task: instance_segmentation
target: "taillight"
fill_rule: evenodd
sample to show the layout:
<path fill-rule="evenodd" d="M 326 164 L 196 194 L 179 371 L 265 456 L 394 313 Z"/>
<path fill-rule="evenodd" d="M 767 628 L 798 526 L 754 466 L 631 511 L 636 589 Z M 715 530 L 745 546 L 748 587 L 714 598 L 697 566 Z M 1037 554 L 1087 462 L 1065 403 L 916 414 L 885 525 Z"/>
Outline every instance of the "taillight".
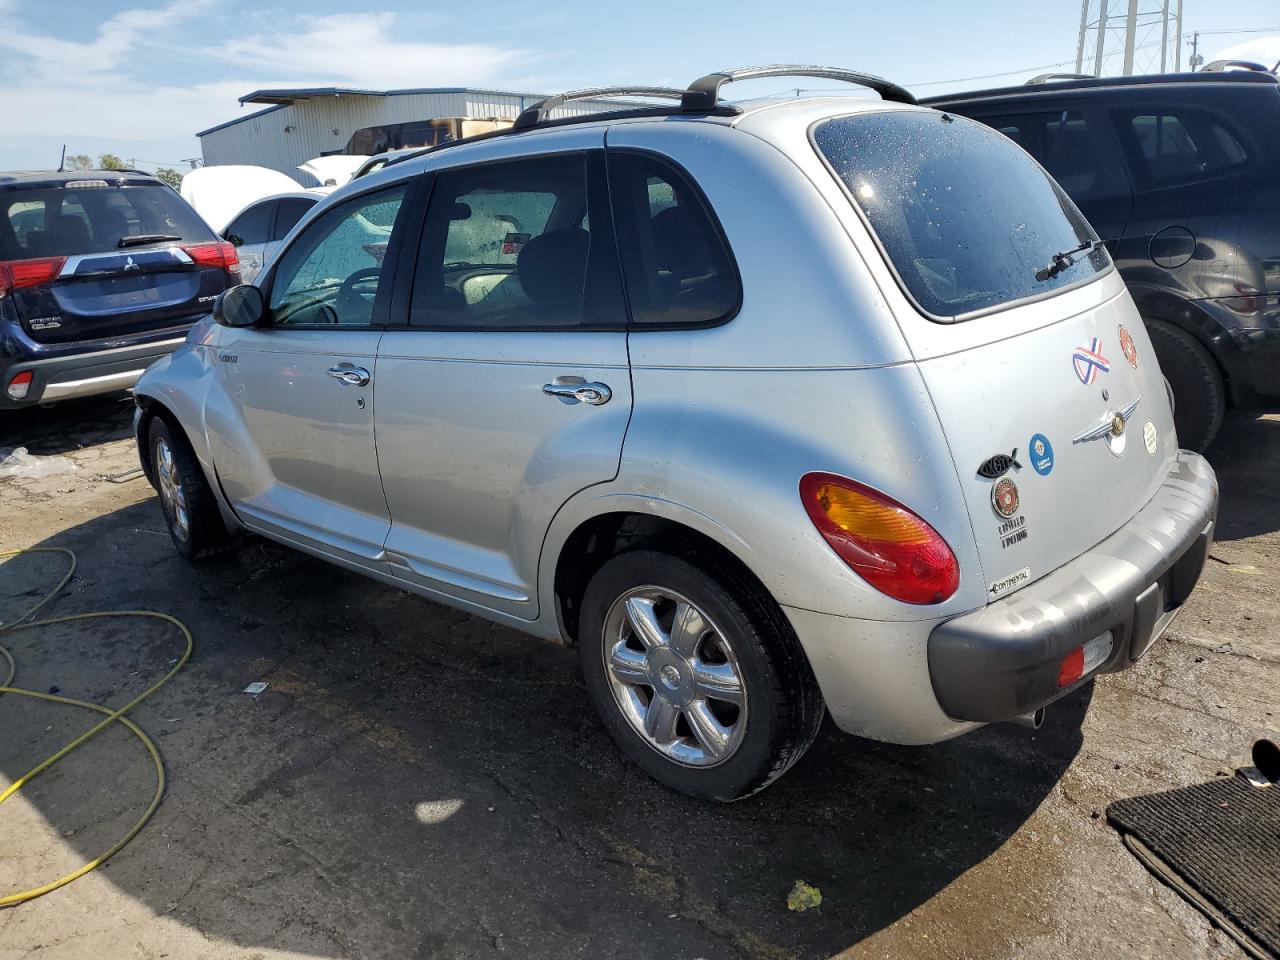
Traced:
<path fill-rule="evenodd" d="M 33 374 L 30 370 L 17 373 L 10 381 L 6 389 L 7 394 L 14 400 L 20 400 L 25 399 L 29 391 L 33 378 Z"/>
<path fill-rule="evenodd" d="M 50 257 L 0 262 L 0 297 L 13 290 L 38 285 L 52 280 L 58 276 L 66 262 L 67 257 Z"/>
<path fill-rule="evenodd" d="M 1259 313 L 1263 308 L 1266 297 L 1264 293 L 1251 285 L 1245 283 L 1237 282 L 1233 284 L 1236 296 L 1223 298 L 1222 303 L 1235 312 L 1249 316 Z"/>
<path fill-rule="evenodd" d="M 1059 688 L 1068 686 L 1100 667 L 1110 656 L 1113 648 L 1112 633 L 1108 631 L 1073 649 L 1060 661 L 1057 683 Z"/>
<path fill-rule="evenodd" d="M 226 241 L 212 243 L 189 245 L 182 248 L 196 265 L 204 267 L 219 267 L 230 273 L 238 274 L 238 253 L 234 245 Z"/>
<path fill-rule="evenodd" d="M 884 594 L 910 604 L 931 604 L 943 602 L 955 593 L 959 584 L 959 567 L 950 546 L 927 522 L 887 495 L 841 476 L 825 473 L 809 473 L 800 480 L 800 495 L 809 517 L 832 548 L 864 580 Z"/>

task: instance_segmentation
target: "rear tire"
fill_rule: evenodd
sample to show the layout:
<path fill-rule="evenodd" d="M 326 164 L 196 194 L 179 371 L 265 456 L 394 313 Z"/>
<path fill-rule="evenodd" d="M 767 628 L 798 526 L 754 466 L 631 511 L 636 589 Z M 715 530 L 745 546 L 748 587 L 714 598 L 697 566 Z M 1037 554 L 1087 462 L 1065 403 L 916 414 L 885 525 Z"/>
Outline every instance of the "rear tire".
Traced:
<path fill-rule="evenodd" d="M 691 555 L 695 562 L 666 553 L 639 549 L 610 558 L 591 579 L 584 594 L 579 643 L 586 685 L 605 725 L 625 756 L 666 786 L 699 799 L 732 801 L 762 790 L 790 768 L 812 744 L 825 713 L 821 695 L 795 634 L 777 605 L 751 580 L 726 569 L 716 558 Z M 648 624 L 652 632 L 645 634 L 636 624 Z"/>
<path fill-rule="evenodd" d="M 1226 391 L 1222 376 L 1212 356 L 1194 337 L 1179 328 L 1161 321 L 1145 321 L 1156 356 L 1174 397 L 1174 421 L 1180 446 L 1202 453 L 1210 444 L 1220 429 L 1226 410 Z"/>
<path fill-rule="evenodd" d="M 232 546 L 232 539 L 222 519 L 216 500 L 190 444 L 181 430 L 173 426 L 163 416 L 154 416 L 151 421 L 148 432 L 154 488 L 158 493 L 165 521 L 176 550 L 189 562 L 198 563 L 225 552 Z"/>

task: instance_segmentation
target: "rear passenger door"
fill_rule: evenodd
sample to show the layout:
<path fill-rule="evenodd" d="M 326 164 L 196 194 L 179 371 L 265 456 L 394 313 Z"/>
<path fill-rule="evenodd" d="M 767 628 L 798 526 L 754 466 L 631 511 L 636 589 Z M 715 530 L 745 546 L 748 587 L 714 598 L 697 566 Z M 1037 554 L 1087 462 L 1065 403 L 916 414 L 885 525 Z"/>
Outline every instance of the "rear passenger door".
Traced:
<path fill-rule="evenodd" d="M 1094 108 L 1070 102 L 1055 104 L 1036 103 L 1032 109 L 994 112 L 976 111 L 968 114 L 1004 134 L 1033 156 L 1064 189 L 1114 255 L 1131 212 L 1132 196 L 1115 141 L 1106 118 Z"/>
<path fill-rule="evenodd" d="M 557 510 L 577 491 L 615 477 L 632 404 L 627 349 L 626 316 L 607 194 L 601 132 L 578 129 L 529 137 L 540 153 L 445 168 L 435 174 L 417 251 L 411 294 L 378 347 L 376 441 L 382 482 L 392 522 L 385 546 L 391 572 L 421 589 L 529 620 L 537 618 L 537 566 L 544 534 Z"/>
<path fill-rule="evenodd" d="M 1225 110 L 1222 101 L 1184 90 L 1176 95 L 1164 93 L 1110 109 L 1110 117 L 1134 181 L 1134 208 L 1122 243 L 1127 256 L 1118 265 L 1144 268 L 1125 279 L 1170 291 L 1185 299 L 1230 298 L 1254 294 L 1267 286 L 1266 268 L 1279 254 L 1274 213 L 1280 200 L 1276 167 L 1265 162 L 1268 146 L 1253 139 L 1247 117 Z M 1135 289 L 1140 310 L 1146 306 Z"/>

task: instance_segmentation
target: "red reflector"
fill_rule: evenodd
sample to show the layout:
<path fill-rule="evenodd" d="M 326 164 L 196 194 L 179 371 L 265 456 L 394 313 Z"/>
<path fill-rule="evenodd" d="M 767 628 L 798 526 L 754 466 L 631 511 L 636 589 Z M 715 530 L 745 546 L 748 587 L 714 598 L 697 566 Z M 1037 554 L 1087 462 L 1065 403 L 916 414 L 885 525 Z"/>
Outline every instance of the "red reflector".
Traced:
<path fill-rule="evenodd" d="M 33 379 L 33 373 L 30 371 L 23 371 L 14 376 L 10 381 L 7 388 L 7 392 L 10 397 L 16 400 L 24 399 L 27 395 Z"/>
<path fill-rule="evenodd" d="M 874 588 L 891 597 L 911 604 L 931 604 L 943 602 L 955 593 L 959 584 L 958 564 L 948 544 L 925 520 L 885 494 L 846 478 L 826 473 L 809 473 L 801 479 L 800 492 L 808 516 L 838 556 Z"/>
<path fill-rule="evenodd" d="M 13 289 L 35 286 L 49 281 L 57 277 L 66 262 L 67 257 L 51 257 L 0 262 L 0 294 Z"/>
<path fill-rule="evenodd" d="M 198 266 L 214 266 L 229 270 L 238 266 L 238 254 L 234 245 L 229 242 L 224 241 L 215 243 L 189 245 L 182 248 Z"/>
<path fill-rule="evenodd" d="M 1080 679 L 1084 672 L 1085 654 L 1084 646 L 1080 646 L 1071 651 L 1062 661 L 1060 666 L 1057 683 L 1058 687 L 1065 687 Z"/>

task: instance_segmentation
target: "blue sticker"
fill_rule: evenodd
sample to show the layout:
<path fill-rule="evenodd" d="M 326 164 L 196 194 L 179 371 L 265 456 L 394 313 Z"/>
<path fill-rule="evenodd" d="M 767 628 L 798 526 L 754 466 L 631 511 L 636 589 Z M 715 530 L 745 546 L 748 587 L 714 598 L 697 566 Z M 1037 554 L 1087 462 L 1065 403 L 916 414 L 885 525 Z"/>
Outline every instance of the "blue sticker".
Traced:
<path fill-rule="evenodd" d="M 1054 455 L 1052 446 L 1048 438 L 1043 434 L 1038 433 L 1033 435 L 1029 443 L 1031 462 L 1034 470 L 1041 476 L 1046 476 L 1050 474 L 1054 465 Z"/>

